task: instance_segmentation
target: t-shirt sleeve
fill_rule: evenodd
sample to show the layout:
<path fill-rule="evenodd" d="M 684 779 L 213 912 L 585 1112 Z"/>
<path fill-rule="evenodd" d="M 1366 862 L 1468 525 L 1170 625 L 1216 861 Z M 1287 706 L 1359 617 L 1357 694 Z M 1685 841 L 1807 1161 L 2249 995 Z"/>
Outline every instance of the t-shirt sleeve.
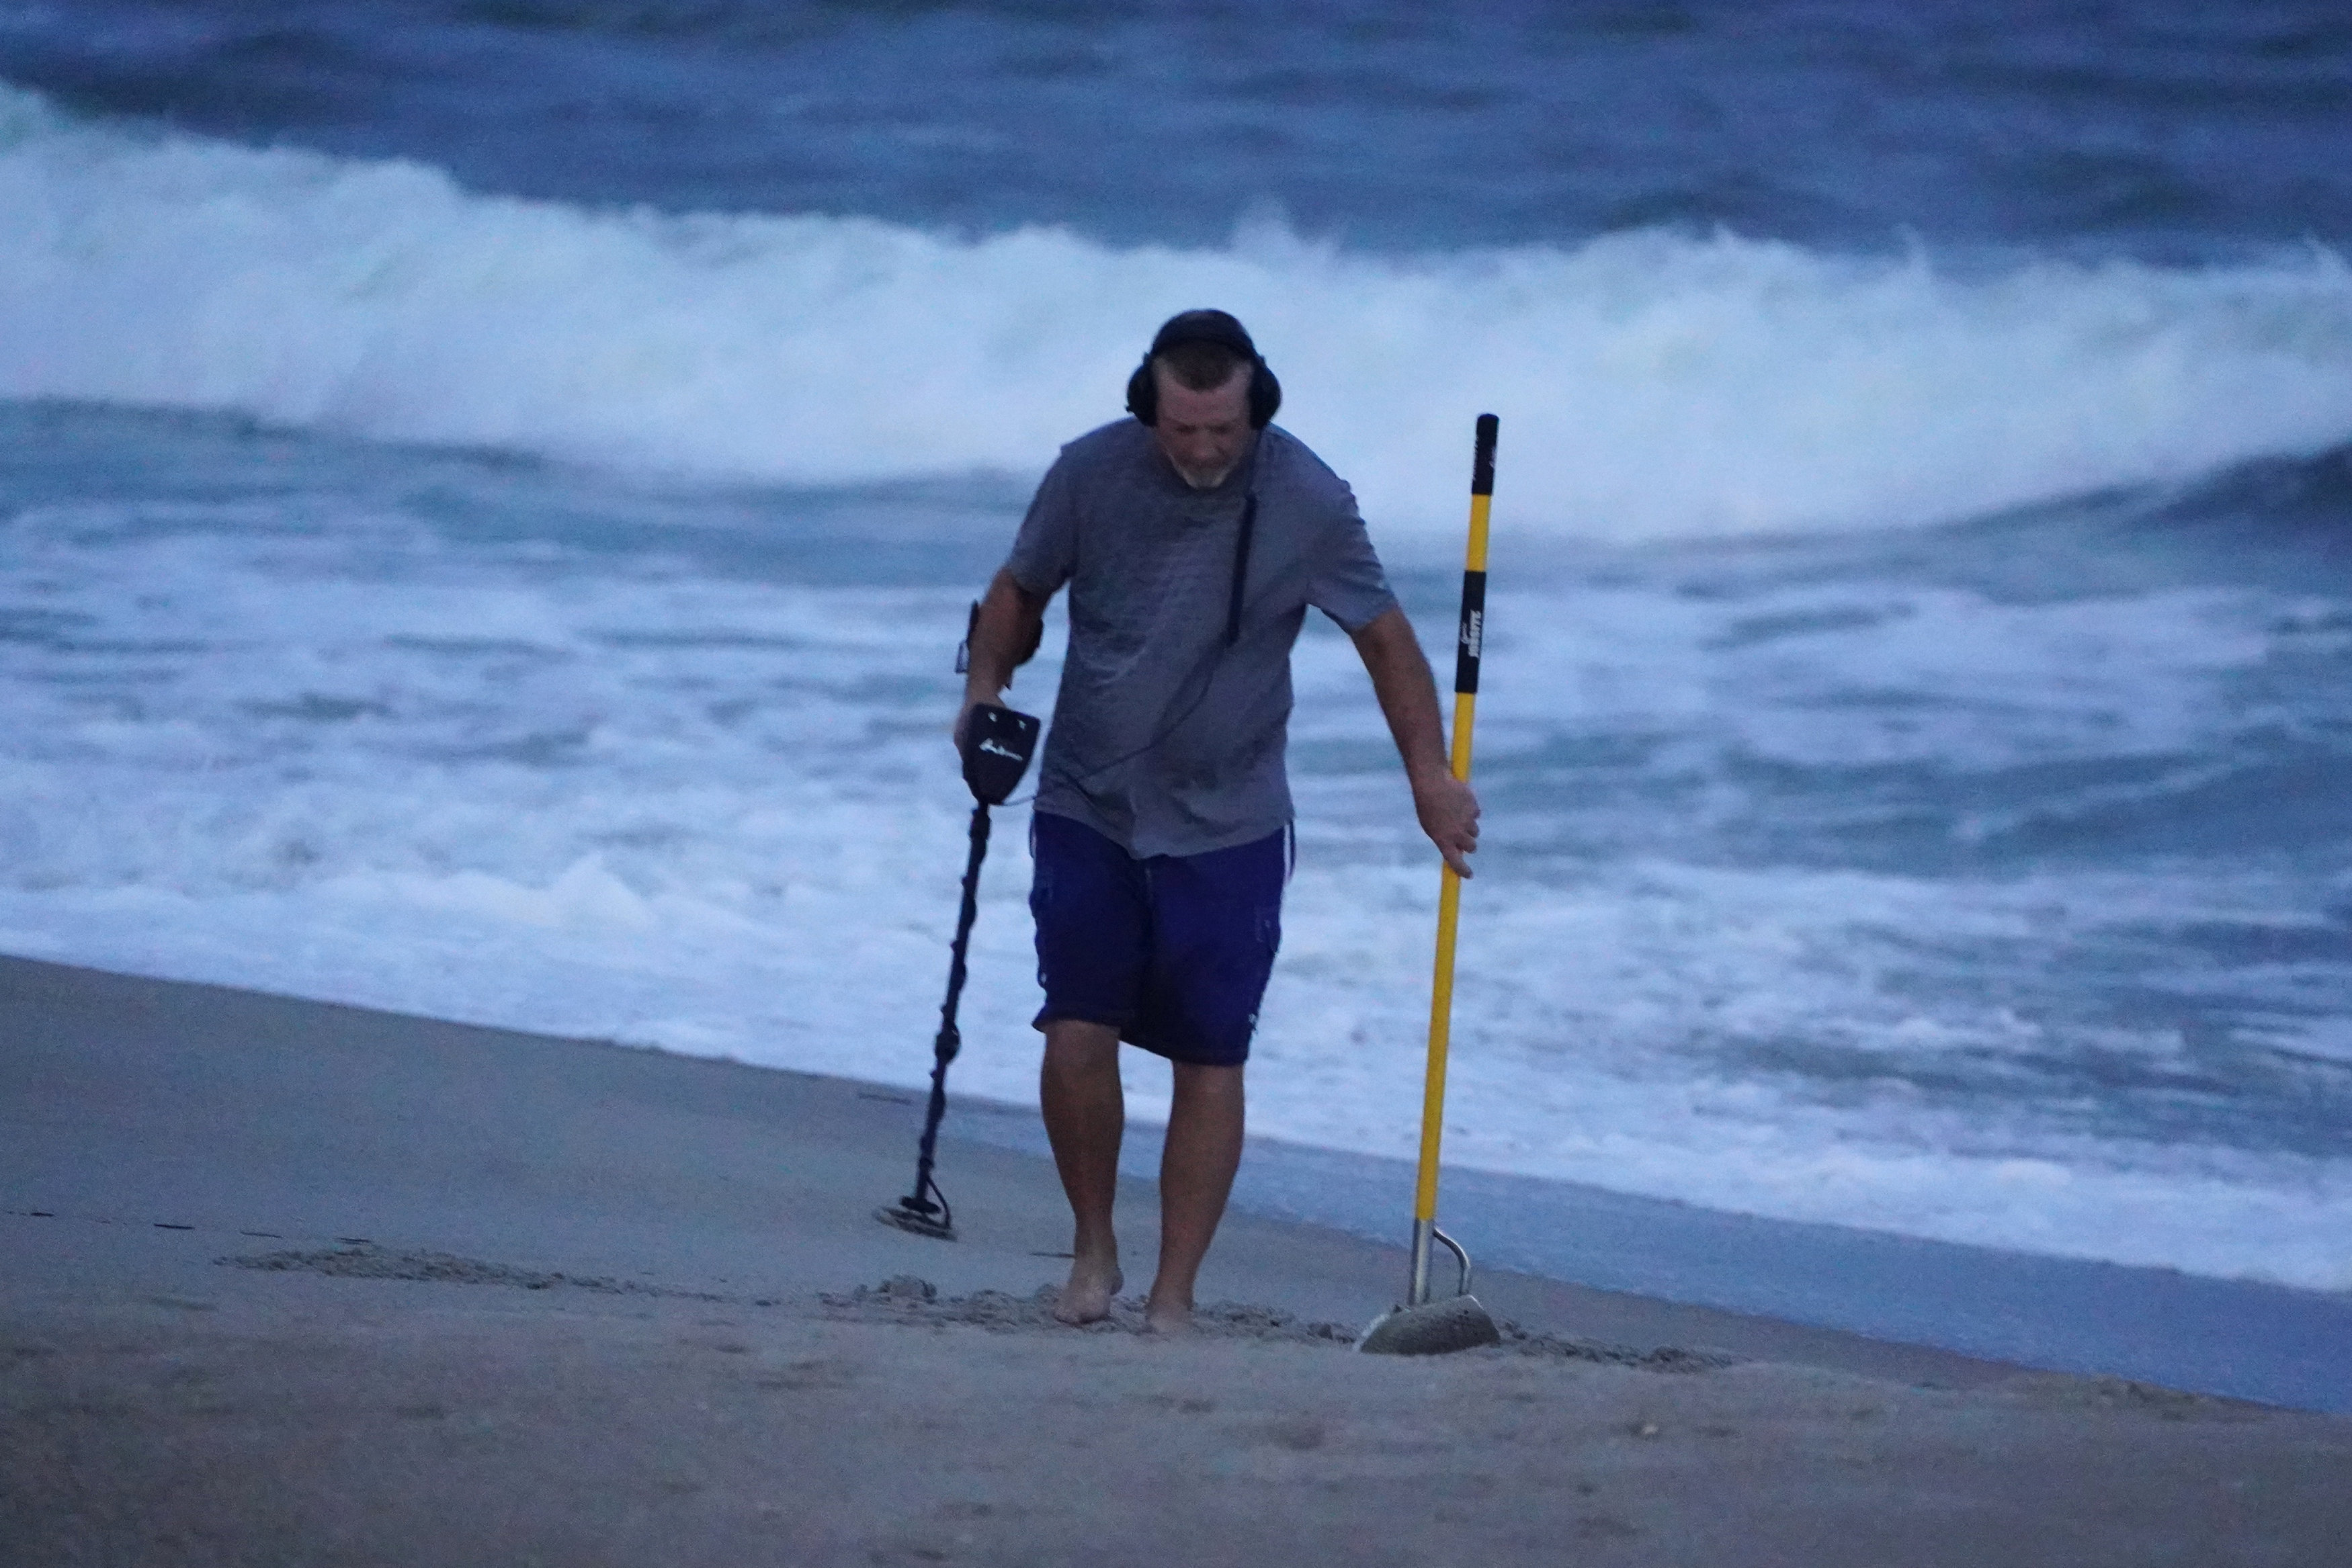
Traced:
<path fill-rule="evenodd" d="M 1075 571 L 1077 537 L 1077 508 L 1070 458 L 1066 451 L 1047 472 L 1033 498 L 1005 566 L 1023 590 L 1040 597 L 1049 597 L 1066 584 Z"/>
<path fill-rule="evenodd" d="M 1352 635 L 1397 603 L 1351 493 L 1342 485 L 1335 512 L 1322 530 L 1307 599 Z"/>

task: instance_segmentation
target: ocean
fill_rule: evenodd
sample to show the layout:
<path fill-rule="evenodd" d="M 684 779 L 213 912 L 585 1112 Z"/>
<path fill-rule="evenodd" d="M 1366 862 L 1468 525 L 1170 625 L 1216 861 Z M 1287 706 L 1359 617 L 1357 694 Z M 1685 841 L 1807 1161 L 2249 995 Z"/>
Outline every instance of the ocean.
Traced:
<path fill-rule="evenodd" d="M 1487 831 L 1465 902 L 1446 1153 L 1455 1166 L 1762 1217 L 2344 1292 L 2352 1276 L 2352 26 L 2338 5 L 1601 4 L 1538 5 L 425 0 L 0 3 L 0 951 L 916 1085 L 927 1076 L 969 807 L 946 737 L 962 621 L 1059 444 L 1109 418 L 1150 329 L 1175 308 L 1218 304 L 1248 322 L 1287 390 L 1282 421 L 1349 478 L 1426 643 L 1449 643 L 1475 415 L 1502 416 L 1478 763 Z M 1292 750 L 1299 857 L 1251 1078 L 1253 1130 L 1295 1146 L 1394 1158 L 1414 1146 L 1436 876 L 1353 650 L 1319 623 L 1300 641 Z M 1022 833 L 1001 828 L 985 878 L 958 1091 L 1032 1103 L 1036 1051 Z M 1011 699 L 1042 711 L 1055 683 L 1060 621 Z M 1130 1104 L 1164 1112 L 1165 1072 L 1138 1061 Z"/>

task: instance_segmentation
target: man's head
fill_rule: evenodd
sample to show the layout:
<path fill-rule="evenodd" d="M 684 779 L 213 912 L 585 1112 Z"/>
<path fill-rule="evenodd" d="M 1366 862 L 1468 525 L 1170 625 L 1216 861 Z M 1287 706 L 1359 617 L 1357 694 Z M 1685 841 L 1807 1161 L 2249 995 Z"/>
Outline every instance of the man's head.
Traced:
<path fill-rule="evenodd" d="M 1248 453 L 1254 433 L 1269 422 L 1280 402 L 1280 388 L 1240 322 L 1226 312 L 1203 309 L 1182 312 L 1163 324 L 1129 387 L 1128 406 L 1139 421 L 1153 428 L 1160 451 L 1188 485 L 1207 489 L 1223 482 Z"/>

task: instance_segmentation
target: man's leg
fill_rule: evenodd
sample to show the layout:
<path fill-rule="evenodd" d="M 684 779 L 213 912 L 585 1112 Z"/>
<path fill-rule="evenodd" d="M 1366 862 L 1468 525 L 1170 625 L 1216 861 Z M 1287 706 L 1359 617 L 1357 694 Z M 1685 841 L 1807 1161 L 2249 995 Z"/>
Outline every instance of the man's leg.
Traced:
<path fill-rule="evenodd" d="M 1244 1068 L 1175 1062 L 1173 1068 L 1173 1097 L 1160 1174 L 1162 1215 L 1159 1270 L 1147 1305 L 1147 1326 L 1163 1333 L 1191 1327 L 1196 1274 L 1220 1222 L 1241 1155 L 1244 1126 Z"/>
<path fill-rule="evenodd" d="M 1044 1117 L 1058 1170 L 1074 1216 L 1073 1266 L 1054 1315 L 1065 1322 L 1080 1323 L 1102 1319 L 1123 1283 L 1113 1223 L 1118 1155 L 1124 1128 L 1123 1093 L 1119 1075 L 1118 1030 L 1110 1026 L 1077 1019 L 1049 1019 L 1040 1082 Z"/>

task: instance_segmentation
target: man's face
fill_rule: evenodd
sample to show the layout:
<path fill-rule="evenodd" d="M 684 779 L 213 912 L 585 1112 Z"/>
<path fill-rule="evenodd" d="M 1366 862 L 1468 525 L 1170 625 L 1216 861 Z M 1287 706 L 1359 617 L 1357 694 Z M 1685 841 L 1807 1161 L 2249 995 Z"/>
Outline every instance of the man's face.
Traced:
<path fill-rule="evenodd" d="M 1155 361 L 1152 371 L 1158 390 L 1157 420 L 1152 431 L 1161 451 L 1186 483 L 1196 488 L 1213 488 L 1223 481 L 1244 455 L 1254 434 L 1248 419 L 1248 392 L 1252 367 L 1240 364 L 1222 386 L 1204 392 L 1189 389 Z"/>

